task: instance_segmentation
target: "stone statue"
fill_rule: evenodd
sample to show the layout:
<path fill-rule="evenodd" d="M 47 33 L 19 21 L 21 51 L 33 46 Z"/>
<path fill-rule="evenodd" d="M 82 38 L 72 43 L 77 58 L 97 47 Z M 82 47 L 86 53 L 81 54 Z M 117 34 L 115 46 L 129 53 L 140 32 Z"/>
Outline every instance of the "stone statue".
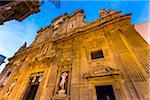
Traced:
<path fill-rule="evenodd" d="M 62 72 L 61 79 L 62 77 L 60 84 L 59 85 L 61 89 L 58 91 L 58 95 L 65 96 L 65 88 L 66 78 L 68 75 L 68 73 L 64 72 L 63 74 Z"/>
<path fill-rule="evenodd" d="M 62 79 L 59 85 L 61 88 L 61 90 L 64 90 L 64 86 L 66 81 L 66 78 L 68 74 L 65 72 L 63 73 L 62 73 L 61 77 Z"/>

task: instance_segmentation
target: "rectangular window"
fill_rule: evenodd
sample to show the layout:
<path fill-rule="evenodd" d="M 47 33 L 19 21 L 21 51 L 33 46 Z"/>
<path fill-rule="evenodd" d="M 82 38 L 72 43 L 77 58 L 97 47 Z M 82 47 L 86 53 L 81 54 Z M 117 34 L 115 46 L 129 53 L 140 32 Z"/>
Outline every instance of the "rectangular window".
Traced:
<path fill-rule="evenodd" d="M 97 51 L 91 52 L 91 56 L 92 60 L 102 58 L 104 58 L 102 50 Z"/>
<path fill-rule="evenodd" d="M 23 100 L 34 100 L 34 99 L 36 95 L 36 93 L 38 89 L 40 82 L 38 81 L 39 77 L 40 76 L 35 76 L 37 77 L 32 77 L 30 80 L 29 85 L 24 96 Z"/>
<path fill-rule="evenodd" d="M 24 100 L 34 100 L 34 99 L 36 95 L 37 89 L 38 91 L 39 84 L 30 84 L 28 87 L 26 94 L 23 99 Z"/>
<path fill-rule="evenodd" d="M 32 73 L 30 77 L 29 83 L 27 89 L 23 98 L 23 100 L 34 100 L 35 97 L 38 90 L 38 88 L 40 84 L 41 80 L 42 82 L 42 77 L 44 72 L 35 72 L 37 73 Z"/>

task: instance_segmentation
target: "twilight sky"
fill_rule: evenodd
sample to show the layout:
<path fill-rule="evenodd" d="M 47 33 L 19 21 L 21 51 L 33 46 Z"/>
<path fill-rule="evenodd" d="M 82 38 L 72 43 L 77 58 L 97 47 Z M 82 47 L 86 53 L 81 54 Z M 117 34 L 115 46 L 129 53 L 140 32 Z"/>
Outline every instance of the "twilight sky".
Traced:
<path fill-rule="evenodd" d="M 12 57 L 14 54 L 24 43 L 26 41 L 28 46 L 30 45 L 37 33 L 37 32 L 40 28 L 44 28 L 45 26 L 50 24 L 53 19 L 60 15 L 65 13 L 66 12 L 69 14 L 78 9 L 83 9 L 86 16 L 85 21 L 91 22 L 99 17 L 99 9 L 101 8 L 110 9 L 110 8 L 115 10 L 122 11 L 123 15 L 124 14 L 132 13 L 132 17 L 131 22 L 132 24 L 136 24 L 145 22 L 150 21 L 150 14 L 148 13 L 148 9 L 150 9 L 150 1 L 148 0 L 128 0 L 130 1 L 124 0 L 104 0 L 106 1 L 98 0 L 91 1 L 89 0 L 76 0 L 68 1 L 60 0 L 61 2 L 61 7 L 62 8 L 58 9 L 50 2 L 45 2 L 40 8 L 41 12 L 38 13 L 31 16 L 30 16 L 21 22 L 15 21 L 16 20 L 9 21 L 4 23 L 4 25 L 0 25 L 0 53 L 8 58 Z M 5 59 L 6 63 L 1 65 L 0 68 L 0 72 L 2 71 L 8 61 L 6 60 Z"/>

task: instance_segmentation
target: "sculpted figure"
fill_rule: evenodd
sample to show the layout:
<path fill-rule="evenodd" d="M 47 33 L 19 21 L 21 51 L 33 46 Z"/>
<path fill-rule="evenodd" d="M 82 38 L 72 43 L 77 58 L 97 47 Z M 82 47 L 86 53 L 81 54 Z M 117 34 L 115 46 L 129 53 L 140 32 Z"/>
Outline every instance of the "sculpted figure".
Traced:
<path fill-rule="evenodd" d="M 66 81 L 66 77 L 69 75 L 65 72 L 63 73 L 62 73 L 61 77 L 62 79 L 59 85 L 61 88 L 61 90 L 64 90 L 65 83 Z"/>

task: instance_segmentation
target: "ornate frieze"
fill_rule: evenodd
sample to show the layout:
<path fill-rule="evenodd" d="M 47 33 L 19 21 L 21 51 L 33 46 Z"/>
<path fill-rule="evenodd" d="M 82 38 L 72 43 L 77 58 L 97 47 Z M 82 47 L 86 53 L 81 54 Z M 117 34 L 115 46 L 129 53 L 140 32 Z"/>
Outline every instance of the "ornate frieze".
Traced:
<path fill-rule="evenodd" d="M 30 77 L 30 82 L 34 83 L 35 82 L 41 82 L 42 80 L 42 76 L 43 78 L 44 71 L 40 72 L 36 72 L 31 74 Z"/>

